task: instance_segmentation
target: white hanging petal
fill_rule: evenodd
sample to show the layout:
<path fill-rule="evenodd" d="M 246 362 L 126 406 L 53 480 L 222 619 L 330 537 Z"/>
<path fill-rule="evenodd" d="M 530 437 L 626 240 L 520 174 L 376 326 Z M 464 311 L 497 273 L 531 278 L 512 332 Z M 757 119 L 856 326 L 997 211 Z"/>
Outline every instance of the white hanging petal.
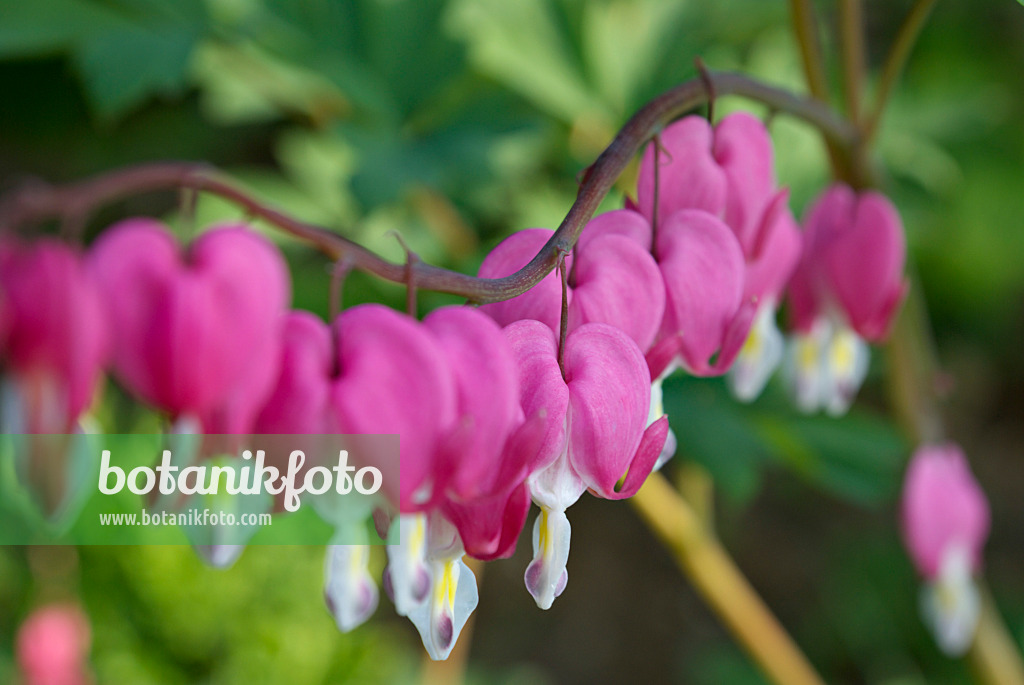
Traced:
<path fill-rule="evenodd" d="M 775 303 L 771 300 L 765 300 L 759 307 L 749 334 L 740 352 L 737 356 L 728 374 L 728 384 L 734 396 L 741 401 L 750 402 L 758 397 L 782 359 L 784 350 L 784 339 L 776 324 L 775 315 Z"/>
<path fill-rule="evenodd" d="M 828 395 L 822 399 L 828 413 L 833 416 L 841 416 L 847 412 L 862 384 L 868 370 L 870 358 L 869 346 L 851 329 L 845 326 L 835 328 L 825 352 L 825 370 L 828 380 L 826 384 Z"/>
<path fill-rule="evenodd" d="M 378 589 L 368 570 L 370 551 L 369 545 L 328 545 L 325 563 L 325 601 L 339 629 L 344 632 L 350 631 L 362 624 L 373 614 L 377 606 L 379 597 Z"/>
<path fill-rule="evenodd" d="M 385 585 L 399 615 L 407 616 L 417 607 L 425 603 L 430 589 L 430 572 L 427 564 L 428 538 L 427 517 L 423 514 L 401 514 L 398 519 L 400 530 L 400 545 L 387 545 L 388 566 L 385 572 Z"/>
<path fill-rule="evenodd" d="M 943 557 L 939 573 L 934 581 L 921 589 L 921 608 L 924 619 L 933 633 L 940 649 L 950 657 L 961 657 L 972 644 L 978 625 L 981 607 L 980 594 L 972 576 L 970 554 L 964 545 L 950 545 Z"/>
<path fill-rule="evenodd" d="M 540 515 L 536 519 L 533 532 L 533 542 L 534 558 L 527 568 L 524 578 L 526 586 L 539 608 L 546 610 L 552 606 L 554 599 L 564 591 L 568 577 L 566 566 L 570 547 L 571 527 L 563 510 L 552 510 L 542 506 Z"/>
<path fill-rule="evenodd" d="M 828 386 L 829 381 L 822 362 L 825 350 L 831 337 L 831 325 L 825 318 L 818 318 L 808 334 L 796 334 L 791 337 L 784 367 L 784 374 L 795 404 L 800 411 L 810 413 L 818 411 L 823 405 L 823 398 L 832 394 Z"/>
<path fill-rule="evenodd" d="M 469 617 L 476 608 L 479 598 L 475 575 L 465 563 L 460 553 L 459 557 L 430 561 L 431 588 L 429 601 L 421 603 L 409 613 L 409 617 L 416 627 L 430 658 L 436 661 L 447 659 Z"/>

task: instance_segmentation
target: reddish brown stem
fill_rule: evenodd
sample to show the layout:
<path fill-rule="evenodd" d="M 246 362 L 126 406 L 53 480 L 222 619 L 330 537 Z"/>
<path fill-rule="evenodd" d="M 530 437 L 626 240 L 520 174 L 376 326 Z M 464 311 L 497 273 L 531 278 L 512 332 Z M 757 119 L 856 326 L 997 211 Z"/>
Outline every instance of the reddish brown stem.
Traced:
<path fill-rule="evenodd" d="M 419 262 L 411 267 L 418 288 L 460 295 L 478 304 L 510 299 L 528 290 L 556 267 L 560 255 L 570 252 L 584 226 L 627 165 L 646 143 L 667 124 L 706 101 L 710 82 L 717 97 L 737 95 L 761 102 L 775 110 L 787 112 L 819 128 L 828 140 L 851 147 L 858 139 L 857 130 L 822 104 L 738 74 L 709 72 L 704 76 L 684 83 L 652 100 L 631 118 L 589 169 L 571 208 L 552 238 L 524 268 L 504 278 L 482 279 Z M 97 207 L 141 193 L 171 188 L 181 188 L 212 193 L 235 203 L 249 213 L 302 240 L 310 242 L 335 261 L 346 257 L 353 266 L 393 282 L 405 283 L 409 275 L 404 264 L 394 264 L 333 231 L 297 220 L 255 199 L 207 166 L 180 162 L 169 162 L 126 168 L 66 186 L 29 185 L 0 200 L 0 231 L 13 231 L 22 226 L 52 218 L 70 222 L 86 216 Z"/>

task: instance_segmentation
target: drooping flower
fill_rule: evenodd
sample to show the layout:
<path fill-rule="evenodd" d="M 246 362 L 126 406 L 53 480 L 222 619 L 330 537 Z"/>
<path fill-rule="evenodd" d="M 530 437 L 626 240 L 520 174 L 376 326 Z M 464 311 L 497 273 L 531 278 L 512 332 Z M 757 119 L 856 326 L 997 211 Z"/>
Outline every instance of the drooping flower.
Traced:
<path fill-rule="evenodd" d="M 520 406 L 518 371 L 508 342 L 497 324 L 478 310 L 465 307 L 446 307 L 434 311 L 424 319 L 423 325 L 437 340 L 452 370 L 456 389 L 458 418 L 439 465 L 440 509 L 457 528 L 467 554 L 483 560 L 509 556 L 513 551 L 530 506 L 524 480 L 534 466 L 544 428 L 542 420 L 536 416 L 527 421 Z"/>
<path fill-rule="evenodd" d="M 86 456 L 85 446 L 93 423 L 86 413 L 96 394 L 109 351 L 109 336 L 97 286 L 83 267 L 79 255 L 72 247 L 51 238 L 24 243 L 5 238 L 0 244 L 0 388 L 0 431 L 15 435 L 15 471 L 44 513 L 55 520 L 69 513 L 86 486 L 83 480 L 68 476 Z"/>
<path fill-rule="evenodd" d="M 638 181 L 638 210 L 650 221 L 665 227 L 674 213 L 684 210 L 702 210 L 725 222 L 739 243 L 745 265 L 742 302 L 755 304 L 757 310 L 746 342 L 720 369 L 729 371 L 730 387 L 738 398 L 748 402 L 759 394 L 782 358 L 782 339 L 775 323 L 775 313 L 783 288 L 800 256 L 800 237 L 787 205 L 788 193 L 777 188 L 773 167 L 773 146 L 767 130 L 758 119 L 744 112 L 733 113 L 713 127 L 702 117 L 690 116 L 669 125 L 645 151 Z"/>
<path fill-rule="evenodd" d="M 648 249 L 623 235 L 589 230 L 589 224 L 582 234 L 589 234 L 587 240 L 580 240 L 574 253 L 566 257 L 566 268 L 569 275 L 568 302 L 568 326 L 571 331 L 584 323 L 604 323 L 621 328 L 644 352 L 649 348 L 658 330 L 665 304 L 665 293 L 658 268 Z M 541 321 L 557 332 L 560 327 L 562 294 L 560 274 L 555 270 L 525 293 L 505 301 L 484 305 L 480 309 L 504 326 L 525 318 Z M 525 266 L 552 236 L 552 230 L 536 228 L 518 231 L 499 244 L 484 260 L 477 275 L 483 278 L 505 277 Z M 598 216 L 592 222 L 605 221 Z"/>
<path fill-rule="evenodd" d="M 462 559 L 466 551 L 485 559 L 511 554 L 529 506 L 523 483 L 534 457 L 544 425 L 536 420 L 526 422 L 518 401 L 518 377 L 509 346 L 497 324 L 478 311 L 461 307 L 443 308 L 432 313 L 423 323 L 378 305 L 363 305 L 344 312 L 334 324 L 338 343 L 338 377 L 332 388 L 332 402 L 344 432 L 400 434 L 401 480 L 397 497 L 401 544 L 389 547 L 385 584 L 399 614 L 408 616 L 418 629 L 432 659 L 446 659 L 477 601 L 475 578 Z"/>
<path fill-rule="evenodd" d="M 974 578 L 981 565 L 983 548 L 989 531 L 990 515 L 986 498 L 973 476 L 961 449 L 953 444 L 922 446 L 912 457 L 905 477 L 901 505 L 903 536 L 912 561 L 926 584 L 921 598 L 924 617 L 944 652 L 953 656 L 963 654 L 973 641 L 980 612 L 980 597 Z"/>
<path fill-rule="evenodd" d="M 656 249 L 652 249 L 652 227 L 648 220 L 636 211 L 626 209 L 602 213 L 587 224 L 579 239 L 580 251 L 588 251 L 592 243 L 615 239 L 632 241 L 654 256 L 665 288 L 665 306 L 658 332 L 651 347 L 645 351 L 651 379 L 649 426 L 665 415 L 662 400 L 662 382 L 678 365 L 697 375 L 717 375 L 729 368 L 741 347 L 755 309 L 752 304 L 743 300 L 742 292 L 744 280 L 743 259 L 737 240 L 723 223 L 706 212 L 698 210 L 679 210 L 658 231 Z M 656 469 L 674 455 L 676 442 L 670 430 Z"/>
<path fill-rule="evenodd" d="M 527 481 L 534 501 L 542 508 L 534 529 L 534 559 L 526 570 L 525 581 L 538 606 L 547 610 L 566 585 L 570 527 L 564 511 L 588 489 L 607 500 L 629 497 L 637 491 L 659 458 L 667 433 L 667 420 L 662 418 L 647 428 L 650 394 L 650 376 L 639 348 L 622 331 L 606 324 L 584 324 L 567 335 L 564 353 L 564 377 L 558 363 L 558 337 L 550 328 L 536 321 L 522 320 L 505 327 L 520 369 L 521 403 L 527 416 L 544 410 L 547 424 L 538 465 Z"/>
<path fill-rule="evenodd" d="M 810 209 L 805 220 L 803 256 L 789 283 L 788 296 L 794 334 L 786 367 L 798 406 L 806 412 L 823 408 L 835 415 L 846 413 L 867 372 L 870 353 L 866 342 L 879 342 L 885 338 L 906 291 L 903 269 L 905 258 L 905 240 L 901 221 L 895 207 L 882 195 L 872 190 L 858 194 L 846 186 L 836 185 L 826 190 Z"/>
<path fill-rule="evenodd" d="M 17 662 L 24 685 L 87 685 L 92 682 L 86 663 L 90 647 L 91 637 L 88 619 L 78 607 L 70 605 L 51 605 L 34 611 L 19 628 L 16 643 Z"/>
<path fill-rule="evenodd" d="M 6 433 L 70 433 L 76 429 L 78 419 L 92 401 L 108 354 L 109 337 L 97 287 L 72 248 L 55 240 L 44 239 L 25 244 L 6 242 L 0 246 L 0 289 L 2 296 L 4 334 L 0 369 L 6 378 L 4 422 Z"/>
<path fill-rule="evenodd" d="M 114 371 L 119 379 L 130 391 L 152 405 L 169 413 L 173 419 L 194 419 L 205 433 L 245 434 L 274 384 L 279 356 L 280 332 L 291 291 L 284 259 L 268 240 L 242 226 L 223 226 L 204 233 L 183 251 L 171 233 L 159 222 L 149 219 L 128 219 L 107 230 L 94 244 L 89 259 L 92 274 L 100 284 L 114 338 Z"/>

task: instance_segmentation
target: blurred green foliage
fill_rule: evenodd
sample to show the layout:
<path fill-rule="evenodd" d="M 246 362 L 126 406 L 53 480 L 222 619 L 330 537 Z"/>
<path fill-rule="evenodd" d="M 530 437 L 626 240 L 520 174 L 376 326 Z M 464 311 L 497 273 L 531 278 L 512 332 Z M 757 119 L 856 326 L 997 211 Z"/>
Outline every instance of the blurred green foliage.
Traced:
<path fill-rule="evenodd" d="M 715 69 L 737 69 L 802 92 L 802 73 L 782 0 L 134 0 L 0 0 L 0 191 L 31 174 L 59 182 L 128 163 L 170 158 L 206 160 L 224 169 L 260 197 L 305 220 L 329 226 L 396 261 L 404 256 L 394 231 L 424 260 L 471 272 L 501 236 L 527 226 L 556 227 L 575 196 L 575 175 L 592 161 L 627 117 L 647 99 L 693 75 L 695 55 Z M 1020 476 L 1008 477 L 1022 450 L 1019 337 L 1024 332 L 1023 129 L 1024 9 L 1008 0 L 945 0 L 926 29 L 881 130 L 877 156 L 907 227 L 912 257 L 936 323 L 939 348 L 957 384 L 953 426 L 993 495 L 996 524 L 990 554 L 994 588 L 1018 640 L 1024 639 L 1024 575 L 1020 574 Z M 915 578 L 899 547 L 893 507 L 909 447 L 885 415 L 884 366 L 877 354 L 871 380 L 852 414 L 841 420 L 795 415 L 777 382 L 750 407 L 732 402 L 719 381 L 675 378 L 666 385 L 666 403 L 684 457 L 702 465 L 717 482 L 725 539 L 830 682 L 916 683 L 967 682 L 967 670 L 939 655 L 917 619 Z M 229 572 L 207 570 L 187 547 L 0 549 L 0 681 L 11 681 L 14 628 L 33 605 L 55 596 L 80 595 L 94 625 L 93 663 L 100 683 L 273 683 L 405 682 L 414 679 L 419 652 L 414 632 L 383 604 L 375 621 L 347 636 L 337 633 L 321 602 L 321 549 L 252 547 Z M 610 681 L 632 676 L 652 682 L 757 683 L 760 679 L 704 610 L 679 613 L 663 634 L 645 636 L 640 657 L 624 654 L 604 673 Z M 780 115 L 772 119 L 780 181 L 790 187 L 796 213 L 828 182 L 827 160 L 816 132 Z M 473 682 L 585 681 L 570 656 L 485 648 L 470 674 Z M 89 227 L 93 233 L 121 215 L 143 212 L 163 216 L 185 235 L 214 221 L 243 219 L 234 206 L 203 196 L 193 218 L 182 214 L 177 198 L 155 195 L 103 211 Z M 267 228 L 293 266 L 295 306 L 327 315 L 330 265 L 307 248 Z M 910 2 L 865 1 L 870 63 L 876 70 Z M 345 304 L 376 299 L 401 307 L 403 289 L 356 273 L 345 286 Z M 648 542 L 644 558 L 613 558 L 601 572 L 570 563 L 577 594 L 587 573 L 643 575 L 663 554 Z M 558 611 L 508 622 L 507 632 L 527 621 L 555 645 L 599 639 L 599 632 L 561 638 Z M 828 70 L 837 84 L 834 2 L 821 2 Z M 480 614 L 500 604 L 499 594 L 526 592 L 485 582 Z M 122 423 L 127 410 L 110 391 L 100 412 Z M 754 538 L 760 521 L 779 524 L 776 547 Z M 741 106 L 763 114 L 759 107 L 728 98 L 715 105 L 718 116 Z M 631 184 L 627 174 L 604 207 L 619 207 Z M 422 292 L 421 310 L 455 300 Z M 674 583 L 650 587 L 678 599 L 686 590 Z M 630 608 L 630 597 L 589 599 Z M 64 575 L 41 572 L 58 560 Z M 481 630 L 503 630 L 483 617 Z"/>

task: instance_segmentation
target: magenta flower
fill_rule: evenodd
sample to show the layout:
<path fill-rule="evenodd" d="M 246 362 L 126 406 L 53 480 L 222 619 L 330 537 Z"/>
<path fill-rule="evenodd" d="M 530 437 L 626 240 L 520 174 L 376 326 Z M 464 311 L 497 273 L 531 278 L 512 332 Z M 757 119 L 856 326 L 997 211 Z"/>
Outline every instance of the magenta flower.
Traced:
<path fill-rule="evenodd" d="M 657 234 L 656 254 L 666 287 L 666 307 L 658 338 L 646 355 L 652 379 L 663 376 L 678 363 L 695 376 L 721 375 L 730 367 L 748 334 L 756 308 L 754 303 L 743 299 L 744 269 L 743 255 L 737 240 L 726 225 L 707 212 L 698 210 L 680 210 L 670 215 Z"/>
<path fill-rule="evenodd" d="M 538 417 L 525 422 L 519 399 L 519 376 L 510 346 L 498 325 L 478 310 L 465 307 L 446 307 L 434 311 L 424 319 L 423 325 L 437 340 L 452 370 L 456 387 L 458 419 L 436 475 L 437 486 L 443 490 L 441 509 L 458 530 L 466 552 L 480 560 L 511 556 L 529 508 L 529 499 L 524 482 L 538 455 L 544 424 Z"/>
<path fill-rule="evenodd" d="M 983 548 L 989 531 L 990 517 L 988 503 L 983 492 L 975 480 L 960 447 L 950 444 L 920 447 L 912 458 L 905 477 L 901 505 L 903 536 L 911 558 L 926 583 L 922 604 L 926 620 L 934 632 L 940 647 L 950 655 L 961 655 L 971 644 L 977 625 L 980 608 L 979 594 L 973 578 L 981 566 Z"/>
<path fill-rule="evenodd" d="M 419 629 L 425 647 L 433 659 L 446 659 L 476 602 L 475 578 L 463 562 L 464 548 L 458 532 L 440 513 L 450 493 L 473 495 L 507 487 L 495 481 L 489 468 L 464 459 L 493 458 L 500 453 L 488 441 L 502 435 L 519 415 L 500 398 L 509 377 L 499 355 L 494 369 L 482 365 L 482 350 L 474 344 L 490 340 L 492 323 L 481 314 L 469 311 L 440 310 L 427 325 L 379 305 L 360 305 L 341 314 L 335 322 L 338 376 L 330 396 L 343 433 L 396 433 L 400 435 L 401 465 L 400 489 L 396 497 L 400 511 L 401 545 L 388 547 L 389 562 L 385 583 L 400 615 L 407 615 Z M 503 538 L 485 526 L 479 538 L 468 536 L 472 543 L 493 552 Z M 456 474 L 459 467 L 476 470 L 481 482 Z M 454 371 L 449 358 L 460 354 L 468 355 Z M 496 400 L 496 415 L 488 416 L 486 402 Z M 482 373 L 479 389 L 473 385 L 471 373 Z M 482 391 L 497 391 L 498 398 L 482 397 Z M 462 326 L 466 327 L 466 340 L 457 340 Z"/>
<path fill-rule="evenodd" d="M 878 342 L 885 338 L 906 290 L 903 272 L 906 250 L 902 222 L 894 206 L 880 193 L 869 191 L 858 194 L 845 185 L 834 185 L 825 191 L 809 210 L 805 222 L 805 249 L 798 273 L 794 275 L 796 290 L 793 294 L 794 324 L 798 331 L 808 331 L 813 324 L 812 319 L 832 309 L 861 337 L 870 342 Z"/>
<path fill-rule="evenodd" d="M 44 239 L 26 244 L 6 242 L 0 246 L 0 287 L 3 293 L 3 322 L 2 371 L 9 381 L 6 391 L 4 416 L 5 430 L 14 433 L 68 433 L 76 430 L 78 418 L 92 402 L 109 349 L 107 328 L 97 288 L 72 248 L 54 240 Z"/>
<path fill-rule="evenodd" d="M 436 504 L 440 494 L 435 482 L 444 441 L 450 433 L 457 417 L 457 392 L 452 372 L 442 349 L 427 329 L 412 318 L 380 305 L 368 304 L 351 308 L 338 316 L 333 325 L 337 346 L 336 351 L 337 377 L 331 389 L 331 399 L 342 433 L 396 434 L 400 436 L 401 487 L 396 499 L 402 513 L 411 513 L 428 509 Z"/>
<path fill-rule="evenodd" d="M 647 428 L 650 394 L 650 377 L 639 348 L 621 330 L 605 324 L 585 324 L 567 335 L 564 359 L 565 377 L 558 367 L 558 337 L 551 329 L 536 321 L 526 320 L 510 324 L 505 330 L 519 365 L 522 409 L 528 416 L 544 411 L 547 424 L 537 468 L 528 478 L 530 493 L 542 510 L 534 529 L 534 559 L 526 571 L 526 586 L 540 607 L 547 609 L 566 586 L 570 528 L 564 511 L 588 489 L 607 500 L 632 496 L 649 474 L 661 452 L 667 433 L 667 420 L 662 418 Z"/>
<path fill-rule="evenodd" d="M 677 211 L 702 210 L 720 219 L 731 229 L 741 249 L 745 265 L 742 302 L 756 304 L 756 315 L 751 314 L 748 342 L 732 352 L 733 340 L 721 340 L 722 352 L 716 368 L 693 372 L 700 374 L 729 372 L 730 387 L 740 400 L 753 400 L 761 391 L 782 358 L 782 337 L 775 323 L 775 313 L 782 289 L 799 260 L 800 238 L 787 206 L 788 194 L 776 187 L 771 139 L 761 121 L 743 112 L 729 115 L 713 128 L 703 117 L 689 116 L 668 126 L 659 137 L 658 169 L 655 173 L 655 144 L 645 150 L 638 181 L 638 210 L 653 222 L 656 210 L 659 227 L 664 226 Z M 658 207 L 654 207 L 656 182 Z"/>
<path fill-rule="evenodd" d="M 161 223 L 148 219 L 128 219 L 107 230 L 94 244 L 89 260 L 92 273 L 100 284 L 114 336 L 114 370 L 119 379 L 129 390 L 177 420 L 193 419 L 208 433 L 246 433 L 272 387 L 277 374 L 281 326 L 290 295 L 288 274 L 282 257 L 268 240 L 241 226 L 226 226 L 208 231 L 182 252 L 172 234 Z"/>
<path fill-rule="evenodd" d="M 19 628 L 16 643 L 17 661 L 24 685 L 86 685 L 93 682 L 86 666 L 91 639 L 89 621 L 78 607 L 67 605 L 52 605 L 34 611 Z"/>
<path fill-rule="evenodd" d="M 719 217 L 733 230 L 745 254 L 759 253 L 758 244 L 764 242 L 763 231 L 772 227 L 763 222 L 763 215 L 778 192 L 774 175 L 772 143 L 764 125 L 749 113 L 737 112 L 726 117 L 713 128 L 705 118 L 693 114 L 666 127 L 659 137 L 660 145 L 658 177 L 658 221 L 659 225 L 677 211 L 684 209 L 700 209 Z M 654 218 L 655 150 L 652 144 L 644 153 L 638 180 L 638 205 L 642 214 L 650 220 Z"/>
<path fill-rule="evenodd" d="M 845 413 L 866 375 L 870 355 L 866 342 L 877 342 L 885 338 L 906 291 L 903 270 L 905 258 L 905 240 L 899 216 L 892 204 L 881 194 L 871 191 L 858 194 L 846 186 L 836 185 L 827 189 L 809 210 L 805 222 L 803 257 L 789 284 L 788 298 L 795 335 L 791 348 L 788 369 L 798 406 L 807 412 L 823 407 L 833 414 Z"/>
<path fill-rule="evenodd" d="M 621 329 L 644 351 L 649 348 L 658 330 L 665 304 L 665 293 L 658 267 L 647 248 L 623 235 L 615 235 L 612 231 L 597 233 L 589 230 L 589 224 L 582 234 L 592 233 L 588 239 L 580 241 L 574 254 L 566 258 L 566 267 L 570 275 L 568 320 L 570 331 L 586 323 L 605 323 Z M 557 332 L 560 327 L 561 305 L 561 282 L 559 273 L 555 270 L 527 292 L 506 301 L 485 305 L 479 308 L 504 326 L 523 319 L 534 319 L 544 323 Z M 510 275 L 527 264 L 551 237 L 552 231 L 545 229 L 526 229 L 509 236 L 484 259 L 478 275 L 484 278 L 496 278 Z M 605 220 L 597 216 L 591 223 Z"/>
<path fill-rule="evenodd" d="M 303 311 L 292 311 L 285 316 L 281 338 L 281 353 L 276 382 L 254 421 L 253 432 L 257 434 L 324 434 L 337 432 L 337 420 L 330 405 L 330 386 L 334 379 L 335 352 L 330 330 L 326 324 L 313 314 Z"/>

